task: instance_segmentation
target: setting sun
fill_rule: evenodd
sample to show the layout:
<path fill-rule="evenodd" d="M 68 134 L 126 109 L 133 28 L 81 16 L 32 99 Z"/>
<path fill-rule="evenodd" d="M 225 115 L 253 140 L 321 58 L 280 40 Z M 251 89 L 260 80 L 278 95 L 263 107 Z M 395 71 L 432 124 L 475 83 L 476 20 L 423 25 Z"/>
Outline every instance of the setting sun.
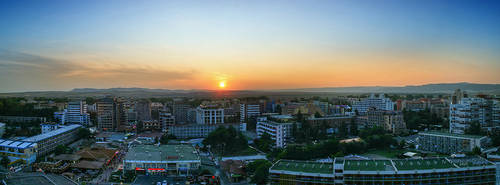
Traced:
<path fill-rule="evenodd" d="M 225 82 L 220 82 L 219 84 L 219 88 L 224 88 L 225 86 Z"/>

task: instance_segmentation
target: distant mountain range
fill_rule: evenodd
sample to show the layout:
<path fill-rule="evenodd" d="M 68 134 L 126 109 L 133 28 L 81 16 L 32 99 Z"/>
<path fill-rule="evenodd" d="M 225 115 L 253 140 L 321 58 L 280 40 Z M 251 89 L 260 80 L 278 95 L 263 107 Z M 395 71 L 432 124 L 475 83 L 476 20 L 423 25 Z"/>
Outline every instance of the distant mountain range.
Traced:
<path fill-rule="evenodd" d="M 31 97 L 74 97 L 97 96 L 106 96 L 110 95 L 114 96 L 133 97 L 237 97 L 260 96 L 301 96 L 306 95 L 311 96 L 333 94 L 348 94 L 371 93 L 444 93 L 449 94 L 457 89 L 461 89 L 467 91 L 472 94 L 480 93 L 500 95 L 500 84 L 487 84 L 467 83 L 452 83 L 430 84 L 414 86 L 369 86 L 347 87 L 334 87 L 312 88 L 289 89 L 271 90 L 229 90 L 223 91 L 196 89 L 188 90 L 155 89 L 143 88 L 110 88 L 106 89 L 88 88 L 76 88 L 70 91 L 49 91 L 27 92 L 5 93 L 0 93 L 0 96 Z"/>
<path fill-rule="evenodd" d="M 451 93 L 457 89 L 461 89 L 473 93 L 500 93 L 500 84 L 482 84 L 462 82 L 463 83 L 450 83 L 430 84 L 414 86 L 368 86 L 346 87 L 335 87 L 313 88 L 289 89 L 279 90 L 281 91 L 304 92 L 325 92 L 348 93 Z"/>

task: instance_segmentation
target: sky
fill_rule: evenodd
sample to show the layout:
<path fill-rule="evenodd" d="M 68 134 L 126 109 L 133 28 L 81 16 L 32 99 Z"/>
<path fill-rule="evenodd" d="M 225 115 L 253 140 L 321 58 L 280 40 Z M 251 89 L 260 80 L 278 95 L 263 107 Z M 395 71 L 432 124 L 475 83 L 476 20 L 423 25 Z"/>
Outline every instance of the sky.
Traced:
<path fill-rule="evenodd" d="M 110 0 L 60 1 L 38 0 L 0 0 L 0 92 L 60 90 L 70 90 L 74 88 L 98 88 L 135 87 L 173 89 L 218 89 L 221 82 L 225 84 L 224 89 L 253 90 L 322 87 L 368 86 L 398 86 L 437 83 L 471 82 L 476 83 L 500 83 L 500 1 L 448 0 L 354 0 L 250 1 L 232 0 L 224 1 Z"/>

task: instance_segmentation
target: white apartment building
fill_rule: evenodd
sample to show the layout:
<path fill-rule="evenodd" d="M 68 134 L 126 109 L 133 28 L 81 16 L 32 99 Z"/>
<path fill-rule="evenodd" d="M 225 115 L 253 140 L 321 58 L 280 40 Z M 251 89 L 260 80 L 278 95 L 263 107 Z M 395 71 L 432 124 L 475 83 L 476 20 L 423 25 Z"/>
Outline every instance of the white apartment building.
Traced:
<path fill-rule="evenodd" d="M 222 108 L 217 107 L 213 106 L 199 106 L 196 110 L 196 122 L 199 124 L 217 124 L 224 123 L 224 109 Z"/>
<path fill-rule="evenodd" d="M 470 124 L 474 122 L 478 122 L 483 129 L 490 130 L 496 128 L 500 126 L 500 109 L 500 105 L 498 100 L 492 100 L 480 98 L 463 98 L 455 104 L 450 104 L 450 113 L 449 117 L 450 125 L 450 132 L 453 133 L 463 134 Z"/>
<path fill-rule="evenodd" d="M 72 102 L 68 102 L 68 104 L 67 109 L 63 109 L 65 110 L 61 112 L 56 112 L 54 113 L 54 117 L 58 120 L 60 124 L 64 124 L 68 123 L 73 124 L 89 124 L 90 118 L 89 114 L 87 112 L 87 104 L 83 101 L 70 101 Z"/>
<path fill-rule="evenodd" d="M 383 93 L 378 96 L 380 97 L 375 97 L 375 95 L 371 93 L 370 97 L 362 100 L 353 104 L 353 111 L 357 110 L 359 114 L 360 113 L 363 114 L 367 112 L 369 108 L 374 108 L 378 110 L 386 110 L 390 111 L 394 110 L 394 102 L 392 102 L 389 98 L 385 98 Z"/>
<path fill-rule="evenodd" d="M 258 104 L 240 104 L 240 123 L 242 123 L 246 122 L 246 119 L 252 117 L 260 116 L 261 114 L 260 105 Z"/>
<path fill-rule="evenodd" d="M 294 123 L 289 122 L 285 123 L 281 123 L 272 121 L 267 119 L 267 117 L 259 117 L 257 120 L 257 125 L 256 127 L 257 135 L 259 138 L 265 133 L 269 134 L 270 135 L 272 140 L 275 141 L 275 147 L 280 148 L 286 147 L 287 144 L 292 137 L 292 133 L 293 125 Z"/>
<path fill-rule="evenodd" d="M 175 118 L 172 114 L 172 113 L 165 111 L 161 111 L 159 112 L 159 116 L 161 127 L 163 132 L 166 132 L 168 127 L 175 125 Z"/>

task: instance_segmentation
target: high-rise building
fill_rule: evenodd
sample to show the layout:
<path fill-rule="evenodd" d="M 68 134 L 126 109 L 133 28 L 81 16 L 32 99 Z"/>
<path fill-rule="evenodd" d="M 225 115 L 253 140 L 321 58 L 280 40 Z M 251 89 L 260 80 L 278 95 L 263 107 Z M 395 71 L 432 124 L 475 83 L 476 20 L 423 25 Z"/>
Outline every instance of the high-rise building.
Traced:
<path fill-rule="evenodd" d="M 450 112 L 449 116 L 450 126 L 450 132 L 453 133 L 463 134 L 467 128 L 469 128 L 472 123 L 478 123 L 482 129 L 487 130 L 497 129 L 500 125 L 499 114 L 499 109 L 500 109 L 498 100 L 479 98 L 462 98 L 456 103 L 450 104 Z"/>
<path fill-rule="evenodd" d="M 185 104 L 175 104 L 172 106 L 173 110 L 173 114 L 176 120 L 176 124 L 188 124 L 188 114 L 190 107 L 189 105 Z"/>
<path fill-rule="evenodd" d="M 216 106 L 208 106 L 200 105 L 197 109 L 197 123 L 200 124 L 217 124 L 224 123 L 224 109 Z"/>
<path fill-rule="evenodd" d="M 248 118 L 260 116 L 261 113 L 260 104 L 240 104 L 240 123 L 245 123 Z"/>
<path fill-rule="evenodd" d="M 468 93 L 467 95 L 466 91 L 461 91 L 460 89 L 456 89 L 454 93 L 451 97 L 451 103 L 454 104 L 458 104 L 460 102 L 462 98 L 466 98 L 468 97 Z"/>
<path fill-rule="evenodd" d="M 364 128 L 369 128 L 380 127 L 389 132 L 397 134 L 401 133 L 406 131 L 406 125 L 404 121 L 402 112 L 398 111 L 393 111 L 379 110 L 372 108 L 371 107 L 366 114 L 368 119 Z"/>
<path fill-rule="evenodd" d="M 97 120 L 98 122 L 97 127 L 99 130 L 120 131 L 126 130 L 128 125 L 127 123 L 128 121 L 127 116 L 128 112 L 126 110 L 125 101 L 119 98 L 104 98 L 97 101 Z"/>
<path fill-rule="evenodd" d="M 116 129 L 115 116 L 114 109 L 115 111 L 115 106 L 114 99 L 112 98 L 104 98 L 99 100 L 98 100 L 96 104 L 97 112 L 97 128 L 100 130 L 108 130 L 112 131 Z"/>
<path fill-rule="evenodd" d="M 168 127 L 175 125 L 175 118 L 172 114 L 172 113 L 165 111 L 160 111 L 159 114 L 159 118 L 161 126 L 162 131 L 165 132 L 166 132 Z"/>
<path fill-rule="evenodd" d="M 355 103 L 353 106 L 353 111 L 357 111 L 358 113 L 363 114 L 367 112 L 369 108 L 374 108 L 378 110 L 387 110 L 391 111 L 394 110 L 394 104 L 389 98 L 385 98 L 383 94 L 380 94 L 379 97 L 375 97 L 375 95 L 371 93 L 370 97 L 363 100 Z"/>
<path fill-rule="evenodd" d="M 71 101 L 69 102 L 68 103 L 67 108 L 60 112 L 54 112 L 54 117 L 58 122 L 60 124 L 68 124 L 66 123 L 75 124 L 80 124 L 85 125 L 89 124 L 90 120 L 90 116 L 87 112 L 87 105 L 85 101 Z"/>
<path fill-rule="evenodd" d="M 116 126 L 118 131 L 124 131 L 130 128 L 127 117 L 127 107 L 126 103 L 123 99 L 119 98 L 116 98 L 115 101 L 115 105 L 114 110 Z"/>
<path fill-rule="evenodd" d="M 152 119 L 151 112 L 151 102 L 148 100 L 142 100 L 137 102 L 136 102 L 135 106 L 135 110 L 137 113 L 137 119 L 138 121 L 142 121 L 151 120 Z"/>
<path fill-rule="evenodd" d="M 87 112 L 87 105 L 85 101 L 70 101 L 72 102 L 68 102 L 67 111 L 67 115 L 65 118 L 68 120 L 65 122 L 72 124 L 85 124 L 85 125 L 89 123 L 90 117 L 88 113 Z"/>

